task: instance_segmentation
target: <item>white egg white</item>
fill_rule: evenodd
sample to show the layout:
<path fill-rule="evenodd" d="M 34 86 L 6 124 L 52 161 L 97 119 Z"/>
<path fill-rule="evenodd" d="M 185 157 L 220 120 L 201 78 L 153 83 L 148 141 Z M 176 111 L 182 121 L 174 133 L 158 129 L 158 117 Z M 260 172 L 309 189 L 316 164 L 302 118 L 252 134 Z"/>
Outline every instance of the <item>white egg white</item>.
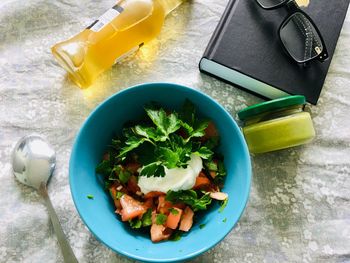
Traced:
<path fill-rule="evenodd" d="M 142 193 L 146 194 L 152 191 L 159 191 L 165 193 L 170 190 L 174 191 L 185 190 L 191 189 L 194 186 L 196 179 L 203 167 L 202 159 L 198 155 L 192 154 L 189 162 L 187 168 L 176 168 L 168 169 L 165 167 L 165 177 L 150 177 L 140 176 L 138 183 Z"/>

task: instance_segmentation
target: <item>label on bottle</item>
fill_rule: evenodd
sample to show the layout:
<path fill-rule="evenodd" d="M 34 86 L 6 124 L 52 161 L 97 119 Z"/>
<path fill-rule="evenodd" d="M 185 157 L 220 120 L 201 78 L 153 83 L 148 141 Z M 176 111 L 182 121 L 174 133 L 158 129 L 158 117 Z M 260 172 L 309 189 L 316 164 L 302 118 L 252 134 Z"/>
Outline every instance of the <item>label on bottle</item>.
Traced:
<path fill-rule="evenodd" d="M 122 55 L 115 60 L 114 64 L 121 62 L 122 60 L 130 56 L 136 52 L 139 51 L 137 50 L 145 44 L 143 43 L 142 43 L 139 45 L 134 47 L 127 52 Z"/>
<path fill-rule="evenodd" d="M 119 5 L 115 5 L 110 9 L 106 11 L 103 15 L 96 20 L 89 26 L 86 28 L 98 33 L 101 30 L 109 23 L 114 19 L 125 10 L 120 6 Z"/>

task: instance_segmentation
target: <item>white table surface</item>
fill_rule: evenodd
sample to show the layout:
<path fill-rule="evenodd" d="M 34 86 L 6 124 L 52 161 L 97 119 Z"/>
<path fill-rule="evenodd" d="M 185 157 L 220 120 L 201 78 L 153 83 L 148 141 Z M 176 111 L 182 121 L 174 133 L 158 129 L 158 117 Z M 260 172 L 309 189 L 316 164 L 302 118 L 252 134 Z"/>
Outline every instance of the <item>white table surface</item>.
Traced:
<path fill-rule="evenodd" d="M 100 77 L 93 86 L 86 90 L 79 89 L 67 79 L 64 70 L 57 65 L 50 52 L 49 47 L 86 27 L 113 4 L 113 0 L 96 1 L 90 0 L 75 1 L 69 0 L 50 1 L 40 0 L 23 1 L 13 0 L 1 0 L 0 5 L 0 257 L 0 262 L 63 262 L 61 254 L 43 200 L 35 191 L 18 183 L 11 173 L 10 157 L 13 146 L 20 137 L 35 132 L 45 135 L 57 150 L 57 168 L 49 186 L 49 192 L 65 232 L 80 262 L 132 262 L 116 254 L 96 240 L 84 225 L 75 208 L 70 193 L 68 178 L 68 164 L 73 140 L 80 126 L 90 112 L 107 97 L 129 86 L 144 82 L 163 81 L 180 83 L 205 92 L 221 103 L 233 116 L 243 107 L 262 101 L 256 97 L 217 80 L 199 73 L 197 64 L 228 0 L 195 0 L 185 3 L 169 16 L 158 39 L 144 46 L 137 55 L 112 68 Z M 238 225 L 219 245 L 191 262 L 350 262 L 350 30 L 350 21 L 348 13 L 318 105 L 311 109 L 317 135 L 313 143 L 305 146 L 258 156 L 252 158 L 254 176 L 252 183 L 250 201 Z"/>

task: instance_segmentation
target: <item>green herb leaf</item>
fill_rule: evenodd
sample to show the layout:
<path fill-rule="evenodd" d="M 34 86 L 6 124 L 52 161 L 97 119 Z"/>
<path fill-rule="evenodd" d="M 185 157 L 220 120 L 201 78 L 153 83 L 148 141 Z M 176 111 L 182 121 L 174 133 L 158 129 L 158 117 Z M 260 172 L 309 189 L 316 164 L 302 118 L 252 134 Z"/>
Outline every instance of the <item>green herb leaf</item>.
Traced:
<path fill-rule="evenodd" d="M 166 200 L 171 202 L 174 203 L 182 202 L 190 206 L 194 211 L 203 210 L 207 209 L 207 206 L 210 205 L 210 204 L 212 200 L 210 196 L 210 193 L 206 193 L 204 194 L 200 197 L 198 197 L 197 192 L 193 190 L 184 190 L 175 192 L 176 191 L 171 191 L 171 190 L 167 192 L 166 196 Z"/>
<path fill-rule="evenodd" d="M 125 184 L 130 179 L 131 173 L 131 172 L 127 170 L 121 165 L 118 165 L 113 168 L 115 174 L 120 181 L 120 182 Z M 111 180 L 113 180 L 113 177 L 108 178 Z"/>
<path fill-rule="evenodd" d="M 142 226 L 144 227 L 152 225 L 152 210 L 150 207 L 144 215 L 143 213 L 142 220 Z"/>
<path fill-rule="evenodd" d="M 115 171 L 117 170 L 114 168 L 113 168 L 111 173 L 110 174 L 108 178 L 109 181 L 114 181 L 119 179 L 119 178 Z"/>
<path fill-rule="evenodd" d="M 133 132 L 138 135 L 146 138 L 149 140 L 152 140 L 156 142 L 159 141 L 164 141 L 168 138 L 162 134 L 159 129 L 155 129 L 154 127 L 147 127 L 139 125 L 136 125 L 133 129 L 132 127 Z M 153 141 L 149 141 L 151 142 Z"/>
<path fill-rule="evenodd" d="M 139 138 L 135 136 L 131 136 L 125 141 L 126 146 L 122 148 L 118 156 L 120 158 L 125 158 L 126 154 L 133 150 L 140 146 L 141 144 L 145 142 L 145 138 Z"/>
<path fill-rule="evenodd" d="M 190 136 L 193 132 L 193 127 L 189 124 L 183 121 L 181 121 L 181 125 L 184 129 L 186 132 L 188 136 L 189 138 Z"/>
<path fill-rule="evenodd" d="M 217 164 L 218 169 L 217 170 L 216 176 L 214 180 L 215 183 L 221 183 L 226 175 L 226 170 L 224 166 L 224 164 L 222 160 L 219 160 Z"/>
<path fill-rule="evenodd" d="M 152 223 L 151 215 L 152 213 L 152 209 L 148 209 L 143 215 L 141 219 L 137 218 L 131 219 L 129 221 L 129 225 L 134 229 L 138 229 L 142 227 L 146 227 L 151 225 Z"/>
<path fill-rule="evenodd" d="M 218 169 L 218 167 L 216 163 L 212 160 L 210 161 L 204 162 L 205 167 L 207 167 L 209 171 L 217 171 Z"/>
<path fill-rule="evenodd" d="M 94 196 L 90 194 L 86 196 L 88 197 L 86 198 L 90 199 L 94 199 Z"/>
<path fill-rule="evenodd" d="M 223 211 L 227 205 L 228 201 L 228 198 L 226 198 L 222 203 L 218 211 L 219 211 L 219 213 L 223 212 Z"/>
<path fill-rule="evenodd" d="M 111 185 L 114 183 L 108 180 L 106 180 L 104 186 L 107 191 L 111 186 Z"/>
<path fill-rule="evenodd" d="M 179 164 L 180 158 L 180 157 L 178 153 L 171 150 L 171 149 L 164 147 L 161 147 L 157 148 L 156 152 L 158 159 L 160 159 L 165 166 L 169 169 L 177 167 L 178 162 Z"/>
<path fill-rule="evenodd" d="M 196 111 L 194 105 L 191 101 L 187 100 L 186 100 L 183 105 L 180 113 L 181 125 L 185 130 L 187 132 L 188 136 L 187 140 L 190 140 L 190 138 L 195 137 L 201 137 L 205 135 L 205 132 L 204 132 L 207 127 L 209 122 L 205 120 L 201 121 L 198 120 L 195 116 Z"/>
<path fill-rule="evenodd" d="M 142 167 L 141 172 L 140 170 L 140 174 L 141 176 L 152 177 L 150 176 L 159 177 L 164 177 L 165 175 L 165 170 L 163 164 L 162 166 L 160 161 L 158 161 L 146 165 Z"/>
<path fill-rule="evenodd" d="M 180 117 L 182 121 L 183 121 L 187 124 L 189 124 L 189 126 L 193 124 L 195 120 L 195 116 L 196 110 L 194 105 L 190 100 L 186 99 L 182 106 L 180 113 Z"/>
<path fill-rule="evenodd" d="M 125 170 L 123 172 L 122 170 L 119 174 L 118 173 L 120 182 L 125 183 L 123 184 L 127 183 L 130 178 L 131 174 L 129 171 Z"/>
<path fill-rule="evenodd" d="M 172 113 L 168 115 L 166 113 L 163 109 L 156 110 L 151 108 L 145 108 L 147 114 L 159 130 L 166 136 L 178 130 L 181 126 L 180 127 L 180 122 L 178 118 L 175 113 Z"/>
<path fill-rule="evenodd" d="M 223 177 L 224 176 L 226 176 L 226 169 L 225 169 L 223 161 L 219 160 L 221 161 L 218 161 L 218 171 L 219 175 Z"/>
<path fill-rule="evenodd" d="M 149 139 L 152 138 L 157 137 L 156 133 L 156 129 L 152 127 L 144 127 L 140 125 L 136 125 L 136 126 L 132 128 L 133 132 L 138 135 L 142 136 Z"/>
<path fill-rule="evenodd" d="M 122 132 L 124 137 L 127 139 L 131 137 L 135 136 L 135 135 L 131 127 L 128 127 L 130 126 L 126 124 L 124 128 L 123 127 L 123 132 Z M 125 140 L 124 141 L 125 143 Z"/>
<path fill-rule="evenodd" d="M 187 167 L 187 164 L 190 159 L 190 158 L 192 151 L 192 142 L 186 142 L 181 136 L 174 134 L 170 135 L 170 140 L 167 144 L 167 146 L 177 157 L 176 158 L 177 160 L 176 167 Z M 164 163 L 166 163 L 165 159 L 164 161 L 163 159 Z M 166 166 L 170 169 L 171 167 Z"/>
<path fill-rule="evenodd" d="M 225 218 L 221 221 L 225 223 L 227 222 L 227 218 Z"/>
<path fill-rule="evenodd" d="M 201 229 L 203 229 L 204 228 L 206 224 L 200 224 L 199 227 Z"/>
<path fill-rule="evenodd" d="M 157 214 L 156 217 L 156 223 L 157 225 L 161 225 L 165 224 L 166 220 L 167 220 L 167 216 L 163 214 Z"/>
<path fill-rule="evenodd" d="M 108 176 L 111 174 L 112 170 L 111 164 L 109 160 L 104 160 L 99 164 L 98 165 L 95 170 L 96 172 L 96 173 Z"/>
<path fill-rule="evenodd" d="M 122 148 L 122 141 L 118 138 L 116 139 L 112 139 L 111 145 L 113 149 L 114 148 L 116 150 L 118 150 Z"/>
<path fill-rule="evenodd" d="M 213 155 L 215 153 L 206 147 L 205 146 L 201 147 L 197 152 L 194 153 L 198 155 L 203 159 L 210 159 Z"/>
<path fill-rule="evenodd" d="M 196 121 L 196 122 L 193 127 L 193 131 L 190 135 L 190 137 L 203 137 L 205 134 L 205 129 L 208 127 L 209 121 L 204 120 L 206 121 Z"/>
<path fill-rule="evenodd" d="M 183 127 L 187 133 L 188 135 L 187 141 L 194 137 L 203 137 L 205 134 L 205 129 L 208 127 L 209 121 L 205 120 L 202 121 L 196 120 L 190 123 L 182 120 L 180 122 L 181 127 Z"/>
<path fill-rule="evenodd" d="M 119 191 L 117 192 L 116 193 L 116 199 L 120 199 L 124 194 L 125 193 Z"/>
<path fill-rule="evenodd" d="M 129 222 L 129 226 L 130 224 L 131 228 L 136 229 L 138 229 L 142 227 L 142 221 L 140 219 L 136 218 L 132 219 L 130 219 Z"/>
<path fill-rule="evenodd" d="M 171 214 L 175 215 L 179 214 L 179 211 L 178 210 L 174 208 L 170 208 L 169 210 Z"/>
<path fill-rule="evenodd" d="M 133 151 L 133 153 L 135 153 L 137 157 L 137 161 L 143 166 L 154 162 L 158 161 L 158 160 L 155 154 L 152 153 L 154 153 L 156 148 L 155 145 L 149 143 L 145 143 L 141 145 L 138 148 Z"/>
<path fill-rule="evenodd" d="M 170 240 L 173 241 L 177 241 L 181 239 L 182 238 L 181 234 L 183 234 L 179 231 L 177 230 L 171 235 Z"/>

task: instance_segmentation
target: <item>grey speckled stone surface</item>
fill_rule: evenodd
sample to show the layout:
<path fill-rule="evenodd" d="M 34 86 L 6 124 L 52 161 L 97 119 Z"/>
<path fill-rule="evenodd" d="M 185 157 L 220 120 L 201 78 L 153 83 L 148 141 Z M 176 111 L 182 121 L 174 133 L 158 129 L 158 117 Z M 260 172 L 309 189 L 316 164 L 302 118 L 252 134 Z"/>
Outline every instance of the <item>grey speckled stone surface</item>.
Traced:
<path fill-rule="evenodd" d="M 80 90 L 68 80 L 65 73 L 52 58 L 49 47 L 60 40 L 66 39 L 86 26 L 113 4 L 113 0 L 96 1 L 88 0 L 77 1 L 63 0 L 55 1 L 33 0 L 29 1 L 1 0 L 0 5 L 0 215 L 0 262 L 63 262 L 44 203 L 37 193 L 15 181 L 11 173 L 10 158 L 12 147 L 21 136 L 34 132 L 46 135 L 57 150 L 57 168 L 49 186 L 49 192 L 64 229 L 80 262 L 131 262 L 117 255 L 97 241 L 85 227 L 78 215 L 71 198 L 68 180 L 68 163 L 73 140 L 80 126 L 91 110 L 107 97 L 131 85 L 152 81 L 164 81 L 181 83 L 203 91 L 218 101 L 233 115 L 243 107 L 261 101 L 256 97 L 199 73 L 197 64 L 228 0 L 194 0 L 183 5 L 169 17 L 159 38 L 143 47 L 138 54 L 103 74 L 93 86 L 86 90 Z M 218 245 L 192 262 L 350 262 L 350 70 L 350 20 L 348 15 L 342 31 L 330 70 L 318 106 L 311 109 L 318 137 L 312 144 L 252 158 L 254 174 L 249 204 L 237 227 Z"/>

